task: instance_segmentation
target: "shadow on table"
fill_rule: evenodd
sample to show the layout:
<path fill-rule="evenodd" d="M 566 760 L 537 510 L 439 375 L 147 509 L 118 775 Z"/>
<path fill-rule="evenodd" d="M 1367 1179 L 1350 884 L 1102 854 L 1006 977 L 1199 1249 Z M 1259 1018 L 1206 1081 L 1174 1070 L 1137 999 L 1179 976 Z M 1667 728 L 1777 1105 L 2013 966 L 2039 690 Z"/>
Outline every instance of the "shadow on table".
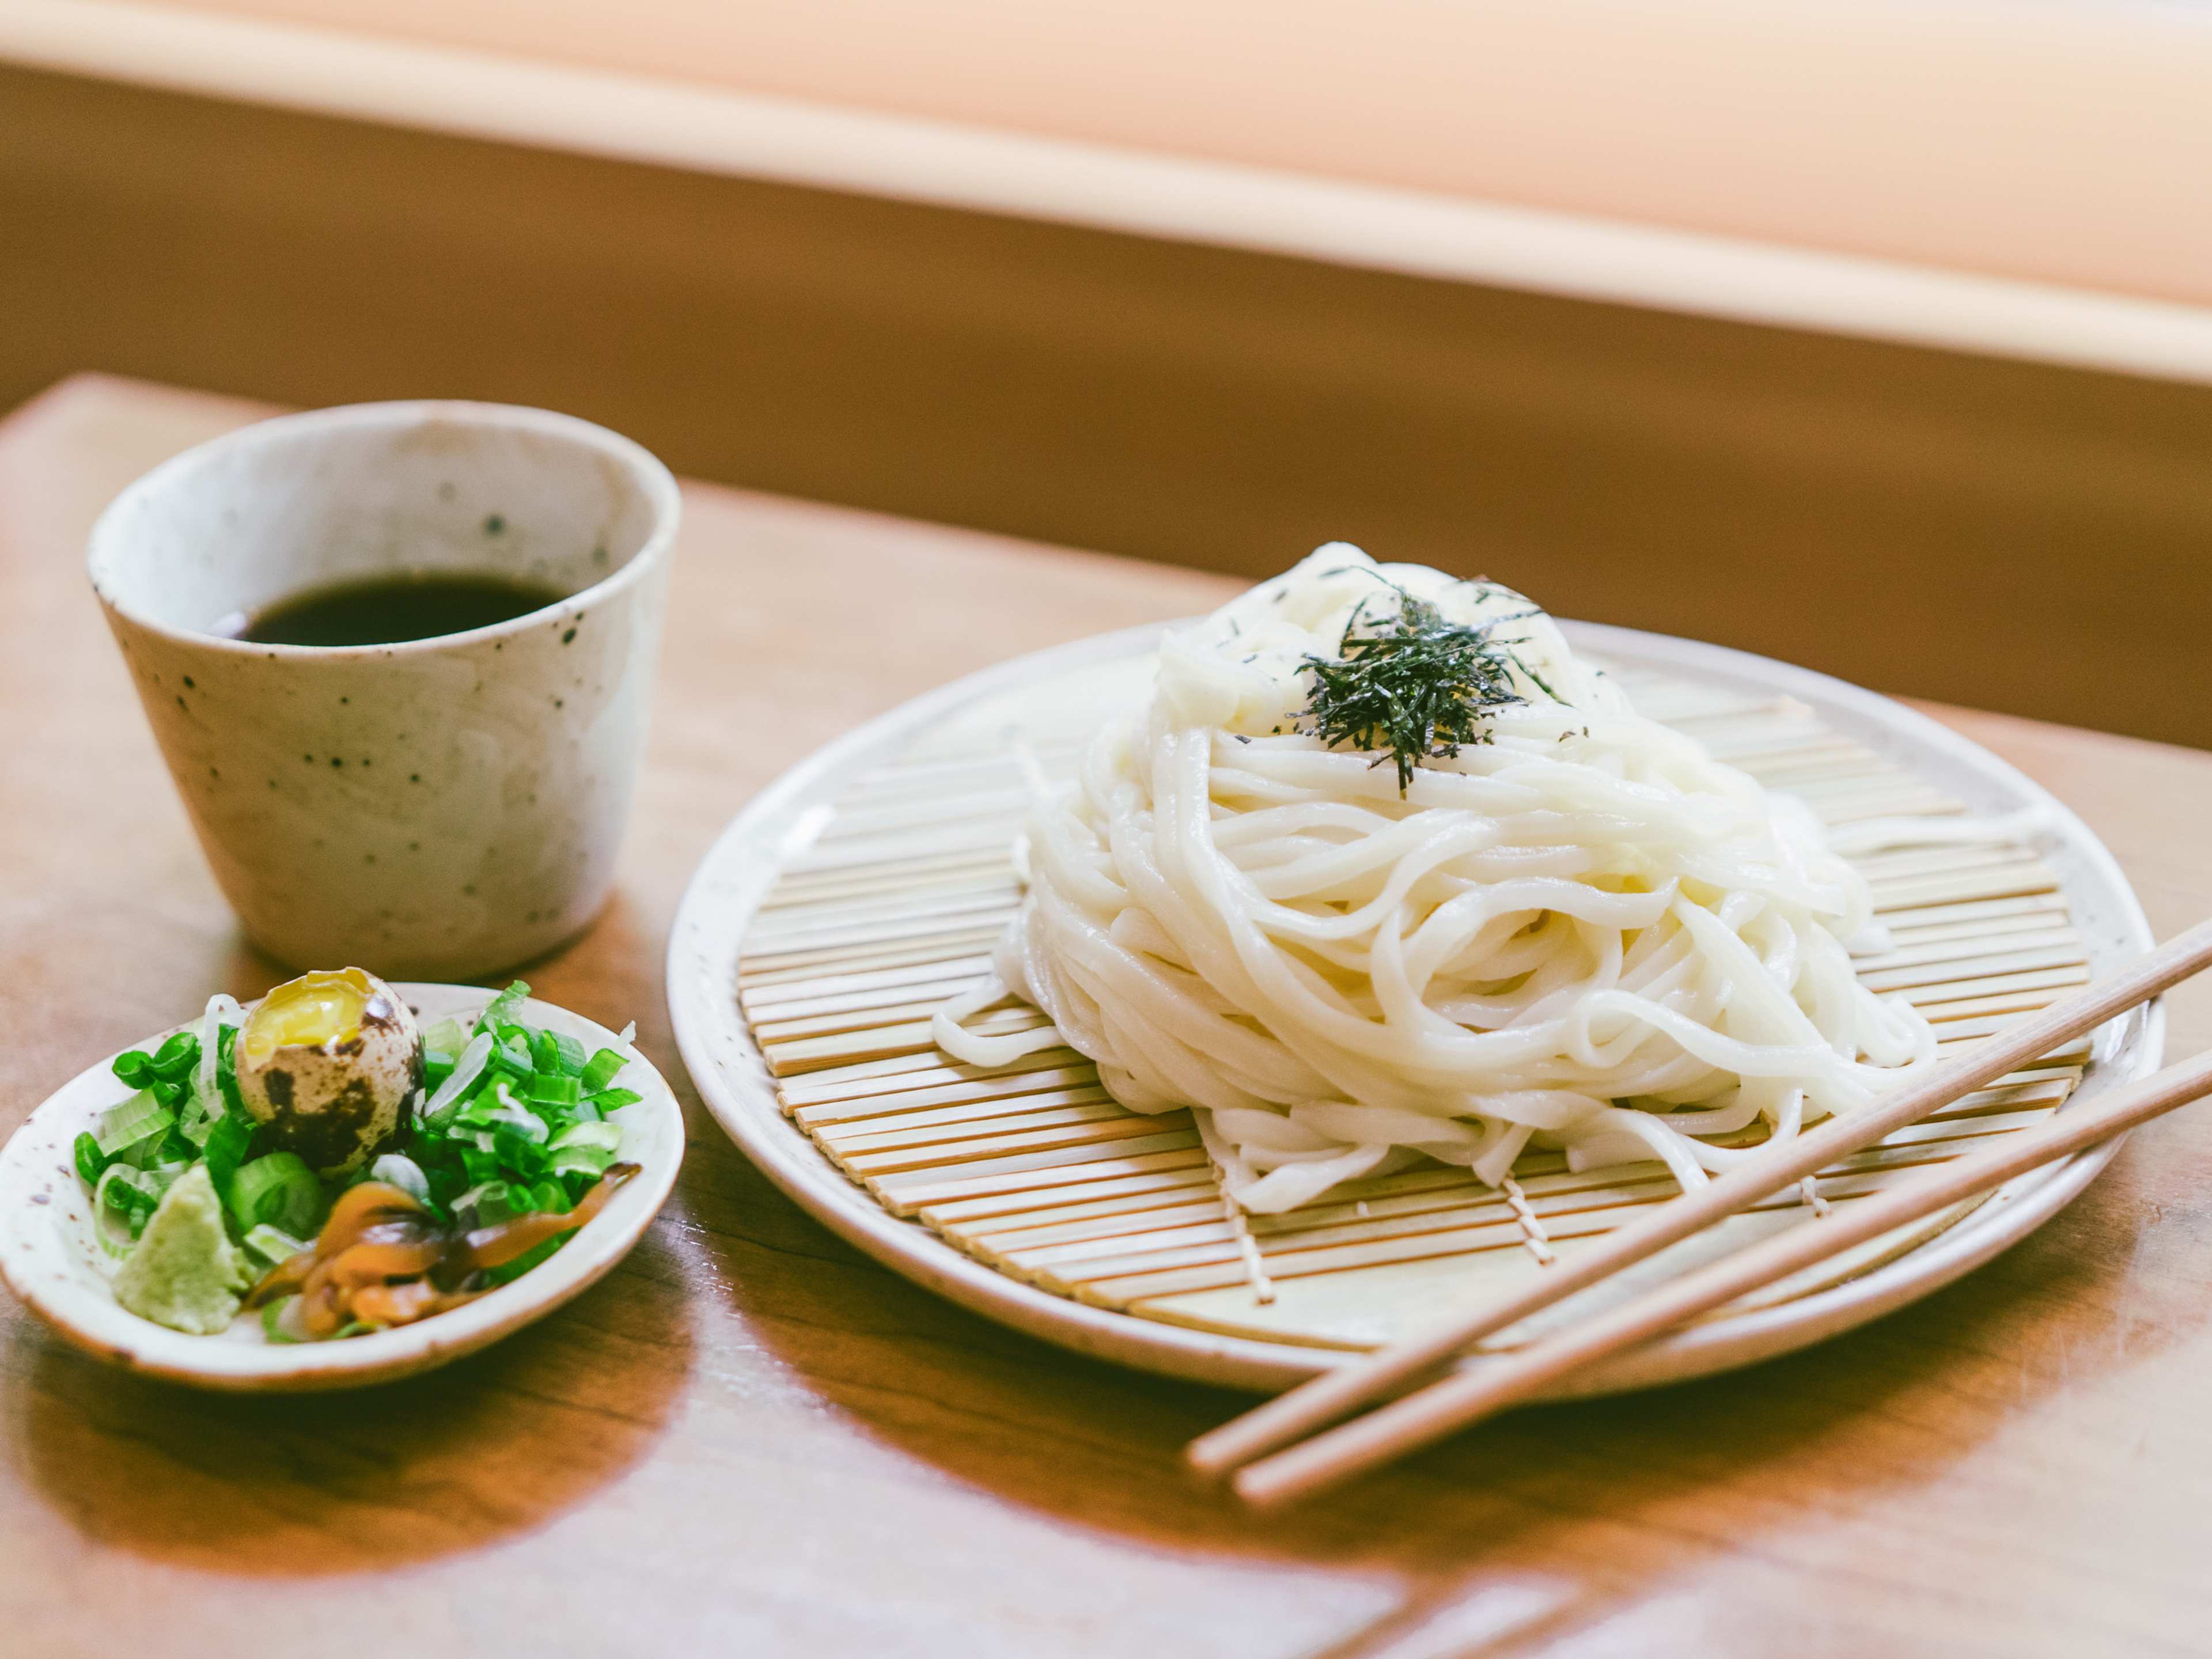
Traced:
<path fill-rule="evenodd" d="M 690 1211 L 749 1328 L 828 1402 L 884 1443 L 1063 1523 L 1107 1530 L 1163 1549 L 1395 1577 L 1403 1589 L 1395 1612 L 1308 1659 L 1455 1659 L 1528 1653 L 1637 1606 L 1666 1580 L 1728 1555 L 1747 1530 L 1820 1529 L 1936 1480 L 2005 1421 L 2053 1390 L 2088 1382 L 2101 1353 L 2114 1371 L 2155 1356 L 2112 1314 L 2136 1226 L 2124 1156 L 2085 1203 L 1969 1279 L 1857 1333 L 1732 1374 L 1622 1397 L 1538 1407 L 1510 1415 L 1383 1474 L 1276 1514 L 1255 1516 L 1186 1479 L 1178 1458 L 1186 1440 L 1248 1405 L 1247 1397 L 1082 1359 L 966 1314 L 848 1250 L 775 1194 L 750 1169 L 695 1156 Z M 2065 1366 L 2038 1364 L 2037 1322 L 2063 1317 L 2073 1323 Z M 1942 1402 L 1988 1383 L 2002 1403 L 1964 1411 Z M 2186 1339 L 2186 1321 L 2160 1333 L 2167 1342 Z"/>
<path fill-rule="evenodd" d="M 650 1233 L 620 1268 L 564 1310 L 479 1353 L 419 1377 L 362 1389 L 310 1395 L 202 1394 L 98 1364 L 49 1339 L 34 1361 L 13 1433 L 19 1463 L 54 1512 L 101 1544 L 172 1564 L 245 1577 L 305 1577 L 377 1570 L 464 1553 L 542 1527 L 639 1463 L 665 1431 L 693 1364 L 692 1326 L 678 1276 Z"/>

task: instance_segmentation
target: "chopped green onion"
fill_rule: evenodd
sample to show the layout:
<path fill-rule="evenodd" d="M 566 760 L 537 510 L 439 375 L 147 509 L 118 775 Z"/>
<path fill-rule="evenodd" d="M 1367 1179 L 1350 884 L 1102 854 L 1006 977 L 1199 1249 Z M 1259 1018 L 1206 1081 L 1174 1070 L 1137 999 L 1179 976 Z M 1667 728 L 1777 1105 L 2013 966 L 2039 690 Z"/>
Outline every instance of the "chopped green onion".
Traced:
<path fill-rule="evenodd" d="M 312 1248 L 307 1243 L 270 1224 L 258 1224 L 246 1231 L 242 1240 L 243 1245 L 264 1263 L 266 1267 L 272 1268 Z"/>
<path fill-rule="evenodd" d="M 491 1062 L 494 1067 L 511 1080 L 519 1081 L 532 1074 L 536 1067 L 526 1036 L 512 1027 L 500 1035 L 492 1053 Z"/>
<path fill-rule="evenodd" d="M 114 1249 L 111 1233 L 105 1229 L 105 1216 L 111 1212 L 125 1219 L 130 1238 L 136 1240 L 157 1206 L 165 1184 L 146 1173 L 118 1160 L 103 1171 L 93 1194 L 95 1226 L 100 1229 L 102 1245 L 114 1254 L 125 1254 Z"/>
<path fill-rule="evenodd" d="M 153 1162 L 184 1164 L 198 1161 L 200 1151 L 198 1143 L 183 1131 L 182 1121 L 172 1126 L 157 1142 L 149 1143 L 154 1148 Z M 149 1160 L 142 1155 L 134 1159 L 143 1167 L 148 1167 Z"/>
<path fill-rule="evenodd" d="M 295 1296 L 286 1296 L 265 1304 L 261 1311 L 261 1325 L 265 1339 L 273 1343 L 287 1345 L 295 1344 L 302 1340 L 283 1328 L 281 1323 L 282 1316 L 297 1299 Z"/>
<path fill-rule="evenodd" d="M 213 1125 L 201 1147 L 202 1157 L 220 1196 L 230 1206 L 232 1182 L 252 1147 L 253 1134 L 252 1121 L 237 1110 L 228 1112 Z"/>
<path fill-rule="evenodd" d="M 453 1206 L 456 1213 L 473 1212 L 476 1227 L 489 1226 L 526 1211 L 526 1204 L 518 1201 L 508 1182 L 495 1178 L 481 1182 L 457 1198 Z"/>
<path fill-rule="evenodd" d="M 94 1134 L 89 1131 L 80 1133 L 76 1139 L 73 1148 L 75 1164 L 80 1177 L 88 1184 L 96 1185 L 109 1160 L 107 1155 L 101 1151 Z"/>
<path fill-rule="evenodd" d="M 574 1106 L 581 1096 L 578 1078 L 572 1076 L 540 1071 L 532 1076 L 525 1088 L 525 1097 L 532 1102 L 556 1106 Z"/>
<path fill-rule="evenodd" d="M 509 1126 L 503 1124 L 493 1132 L 491 1150 L 502 1165 L 531 1180 L 538 1178 L 545 1170 L 548 1156 L 541 1144 L 515 1133 Z"/>
<path fill-rule="evenodd" d="M 463 1052 L 471 1039 L 470 1030 L 453 1018 L 440 1019 L 424 1033 L 423 1042 L 426 1054 L 442 1057 L 450 1063 Z"/>
<path fill-rule="evenodd" d="M 175 1121 L 174 1115 L 161 1103 L 150 1090 L 142 1089 L 137 1094 L 104 1112 L 94 1130 L 95 1141 L 102 1153 L 111 1158 L 166 1132 Z"/>
<path fill-rule="evenodd" d="M 136 1240 L 138 1226 L 130 1224 L 136 1218 L 143 1225 L 143 1218 L 134 1212 L 135 1195 L 143 1196 L 144 1191 L 137 1185 L 143 1175 L 125 1164 L 114 1163 L 103 1172 L 93 1192 L 93 1224 L 99 1243 L 109 1255 L 119 1257 L 129 1255 L 130 1243 L 118 1241 L 106 1219 L 112 1212 L 125 1218 L 128 1240 Z M 149 1204 L 142 1213 L 149 1216 L 152 1207 Z"/>
<path fill-rule="evenodd" d="M 333 1333 L 331 1340 L 342 1340 L 375 1333 L 386 1328 L 380 1325 L 367 1322 L 353 1321 L 340 1328 Z"/>
<path fill-rule="evenodd" d="M 483 1033 L 513 1024 L 516 1009 L 530 994 L 530 987 L 519 979 L 492 999 L 479 1015 L 473 1029 L 476 1033 Z"/>
<path fill-rule="evenodd" d="M 411 1158 L 403 1154 L 386 1153 L 378 1157 L 370 1166 L 368 1173 L 370 1178 L 397 1188 L 419 1200 L 428 1201 L 430 1196 L 429 1183 L 422 1169 Z"/>
<path fill-rule="evenodd" d="M 188 1031 L 178 1031 L 166 1040 L 152 1058 L 151 1068 L 161 1079 L 181 1085 L 197 1066 L 199 1053 L 199 1041 L 197 1036 Z"/>
<path fill-rule="evenodd" d="M 502 1266 L 488 1270 L 483 1276 L 489 1283 L 495 1285 L 506 1284 L 523 1275 L 546 1260 L 566 1243 L 572 1234 L 563 1233 L 550 1237 Z"/>
<path fill-rule="evenodd" d="M 501 1112 L 508 1109 L 513 1103 L 501 1099 L 498 1087 L 479 1091 L 449 1115 L 448 1127 L 453 1130 L 464 1131 L 489 1127 Z"/>
<path fill-rule="evenodd" d="M 439 1085 L 419 1115 L 428 1126 L 442 1132 L 448 1120 L 448 1110 L 473 1086 L 484 1072 L 494 1047 L 494 1039 L 488 1034 L 479 1034 L 472 1037 L 459 1055 L 450 1074 Z"/>
<path fill-rule="evenodd" d="M 602 1118 L 640 1100 L 638 1092 L 614 1086 L 635 1054 L 628 1033 L 593 1053 L 571 1036 L 524 1024 L 519 1016 L 529 988 L 519 982 L 490 1000 L 471 1026 L 431 1030 L 425 1036 L 425 1069 L 433 1087 L 430 1100 L 414 1115 L 402 1151 L 371 1167 L 373 1177 L 399 1176 L 399 1160 L 421 1175 L 427 1202 L 450 1213 L 465 1228 L 491 1226 L 523 1213 L 570 1212 L 620 1153 L 622 1130 Z M 518 1277 L 561 1246 L 556 1238 L 488 1276 L 499 1284 Z"/>
<path fill-rule="evenodd" d="M 220 1116 L 204 1097 L 196 1096 L 180 1115 L 173 1133 L 179 1133 L 196 1152 L 204 1147 Z"/>
<path fill-rule="evenodd" d="M 227 1013 L 240 1023 L 245 1016 L 240 1004 L 225 994 L 216 994 L 205 1005 L 199 1033 L 200 1051 L 195 1079 L 195 1092 L 210 1112 L 219 1109 L 221 1097 L 219 1077 L 222 1062 L 228 1054 L 227 1035 L 236 1029 L 234 1023 L 226 1029 L 223 1018 Z"/>
<path fill-rule="evenodd" d="M 172 1137 L 167 1131 L 148 1137 L 118 1152 L 113 1160 L 143 1170 L 149 1169 L 166 1159 L 168 1144 Z"/>
<path fill-rule="evenodd" d="M 149 1212 L 158 1202 L 158 1196 L 151 1189 L 151 1178 L 143 1172 L 120 1162 L 110 1164 L 94 1189 L 94 1203 L 124 1214 L 140 1208 Z"/>
<path fill-rule="evenodd" d="M 478 1120 L 483 1126 L 497 1131 L 506 1129 L 533 1144 L 541 1145 L 549 1140 L 550 1132 L 544 1119 L 514 1099 L 503 1086 L 498 1091 L 496 1105 L 488 1112 L 482 1114 Z"/>
<path fill-rule="evenodd" d="M 242 1229 L 249 1229 L 265 1223 L 299 1236 L 314 1231 L 323 1215 L 324 1200 L 321 1185 L 314 1173 L 296 1154 L 279 1150 L 241 1165 L 236 1172 L 226 1202 Z"/>
<path fill-rule="evenodd" d="M 582 1146 L 604 1150 L 611 1153 L 619 1150 L 622 1139 L 622 1130 L 618 1126 L 597 1121 L 579 1123 L 562 1131 L 551 1143 L 553 1149 L 557 1150 Z"/>
<path fill-rule="evenodd" d="M 580 1080 L 585 1094 L 595 1094 L 606 1089 L 628 1064 L 628 1058 L 613 1048 L 600 1048 L 583 1069 Z"/>
<path fill-rule="evenodd" d="M 548 1174 L 556 1176 L 582 1175 L 597 1178 L 614 1162 L 617 1155 L 614 1152 L 593 1146 L 572 1146 L 557 1149 L 551 1153 L 547 1164 Z"/>
<path fill-rule="evenodd" d="M 240 1026 L 226 1025 L 221 1028 L 219 1042 L 218 1084 L 224 1109 L 234 1115 L 242 1114 L 246 1109 L 237 1085 L 234 1057 L 236 1041 Z"/>

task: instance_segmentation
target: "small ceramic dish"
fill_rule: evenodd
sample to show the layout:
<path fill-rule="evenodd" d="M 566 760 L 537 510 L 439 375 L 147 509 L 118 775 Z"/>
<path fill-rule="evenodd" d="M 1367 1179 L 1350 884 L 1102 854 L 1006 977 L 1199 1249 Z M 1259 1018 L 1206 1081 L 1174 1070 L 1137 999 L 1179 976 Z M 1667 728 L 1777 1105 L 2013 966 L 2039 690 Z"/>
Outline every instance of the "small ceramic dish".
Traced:
<path fill-rule="evenodd" d="M 91 1200 L 72 1164 L 74 1139 L 126 1093 L 112 1073 L 112 1055 L 84 1071 L 42 1103 L 0 1151 L 0 1278 L 41 1319 L 70 1343 L 110 1363 L 179 1382 L 225 1391 L 307 1391 L 357 1386 L 422 1372 L 484 1346 L 562 1306 L 610 1272 L 642 1234 L 670 1193 L 685 1147 L 680 1107 L 666 1083 L 642 1056 L 633 1059 L 619 1080 L 642 1097 L 614 1116 L 623 1131 L 618 1158 L 641 1165 L 641 1173 L 612 1194 L 605 1209 L 550 1258 L 526 1273 L 459 1307 L 416 1323 L 339 1340 L 288 1345 L 266 1341 L 252 1317 L 242 1315 L 223 1335 L 203 1336 L 178 1332 L 141 1318 L 117 1304 L 108 1284 L 112 1268 L 96 1239 Z M 448 1016 L 472 1018 L 493 994 L 481 988 L 402 981 L 395 986 L 426 1024 Z M 528 1023 L 568 1035 L 592 1050 L 618 1042 L 615 1034 L 574 1013 L 533 999 L 521 1011 Z"/>

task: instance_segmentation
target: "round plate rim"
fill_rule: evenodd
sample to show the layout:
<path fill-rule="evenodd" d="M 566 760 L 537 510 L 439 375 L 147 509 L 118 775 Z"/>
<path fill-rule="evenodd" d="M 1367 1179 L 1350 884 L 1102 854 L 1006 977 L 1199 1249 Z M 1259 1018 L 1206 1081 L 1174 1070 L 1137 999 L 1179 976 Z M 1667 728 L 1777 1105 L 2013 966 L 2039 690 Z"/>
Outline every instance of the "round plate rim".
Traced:
<path fill-rule="evenodd" d="M 895 707 L 801 759 L 746 805 L 716 838 L 688 884 L 671 932 L 664 978 L 678 1052 L 707 1109 L 733 1142 L 781 1191 L 840 1237 L 896 1272 L 984 1316 L 1078 1352 L 1187 1380 L 1256 1390 L 1277 1390 L 1360 1357 L 1357 1352 L 1214 1334 L 1090 1306 L 1021 1282 L 975 1261 L 921 1225 L 893 1216 L 835 1167 L 784 1115 L 735 999 L 736 934 L 716 945 L 714 916 L 764 826 L 793 808 L 820 780 L 896 735 L 993 693 L 1148 649 L 1175 620 L 1105 633 L 1026 654 L 954 680 Z M 2019 1241 L 2078 1195 L 2118 1151 L 2116 1139 L 2021 1178 L 1944 1233 L 1856 1279 L 1795 1300 L 1687 1328 L 1563 1381 L 1549 1397 L 1593 1395 L 1683 1381 L 1746 1365 L 1826 1339 L 1932 1293 Z M 1744 679 L 1856 717 L 1869 726 L 1939 754 L 1997 790 L 2045 809 L 2058 838 L 2109 885 L 2133 951 L 2148 951 L 2154 938 L 2133 889 L 2107 848 L 2069 807 L 2008 763 L 1929 717 L 1881 695 L 1821 672 L 1715 644 L 1612 625 L 1561 620 L 1577 646 L 1688 672 Z M 2094 1057 L 2107 1088 L 2148 1075 L 2161 1062 L 2165 1010 L 2154 1001 L 2104 1030 Z"/>
<path fill-rule="evenodd" d="M 680 1103 L 658 1069 L 635 1048 L 622 1079 L 644 1097 L 630 1108 L 645 1166 L 566 1247 L 531 1272 L 462 1307 L 419 1322 L 339 1342 L 271 1346 L 173 1331 L 131 1314 L 79 1285 L 76 1273 L 62 1271 L 58 1289 L 46 1276 L 68 1261 L 48 1205 L 33 1203 L 30 1187 L 46 1179 L 34 1161 L 57 1147 L 34 1145 L 41 1117 L 81 1113 L 79 1097 L 103 1084 L 112 1095 L 112 1063 L 122 1049 L 84 1069 L 47 1097 L 0 1147 L 0 1279 L 51 1329 L 76 1348 L 108 1363 L 167 1381 L 222 1392 L 304 1392 L 362 1386 L 420 1373 L 475 1352 L 560 1308 L 611 1271 L 642 1237 L 671 1193 L 686 1148 Z M 495 994 L 484 988 L 425 981 L 392 981 L 392 988 L 433 1019 L 479 1007 Z M 561 1006 L 531 997 L 521 1006 L 532 1019 L 599 1046 L 618 1043 L 615 1032 Z M 166 1030 L 127 1046 L 137 1049 L 171 1034 Z M 73 1187 L 78 1177 L 65 1170 L 58 1172 Z M 195 1029 L 196 1020 L 169 1030 Z"/>

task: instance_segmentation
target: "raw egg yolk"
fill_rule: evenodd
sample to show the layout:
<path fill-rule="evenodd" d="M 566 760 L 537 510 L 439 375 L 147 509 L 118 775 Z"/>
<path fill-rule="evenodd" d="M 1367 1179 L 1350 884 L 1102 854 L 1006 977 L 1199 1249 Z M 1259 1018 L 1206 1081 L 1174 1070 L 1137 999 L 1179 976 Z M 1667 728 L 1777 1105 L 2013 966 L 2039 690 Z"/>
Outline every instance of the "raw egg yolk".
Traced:
<path fill-rule="evenodd" d="M 357 1031 L 372 991 L 367 974 L 356 967 L 335 972 L 314 971 L 273 988 L 246 1021 L 240 1039 L 244 1054 L 256 1062 L 265 1060 L 280 1047 L 317 1047 L 346 1039 Z"/>

